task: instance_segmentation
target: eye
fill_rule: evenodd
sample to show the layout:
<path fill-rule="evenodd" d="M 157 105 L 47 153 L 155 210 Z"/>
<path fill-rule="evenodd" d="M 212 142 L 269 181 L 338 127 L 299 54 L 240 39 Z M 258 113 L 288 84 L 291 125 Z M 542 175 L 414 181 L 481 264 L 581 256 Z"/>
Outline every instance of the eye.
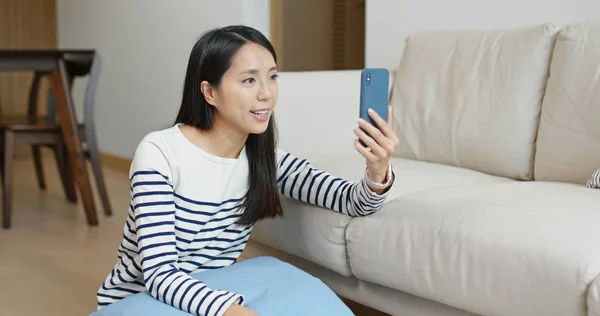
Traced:
<path fill-rule="evenodd" d="M 278 74 L 274 74 L 270 76 L 271 81 L 272 80 L 276 80 L 279 76 Z"/>
<path fill-rule="evenodd" d="M 243 83 L 245 83 L 249 84 L 254 83 L 255 79 L 253 78 L 248 78 L 244 80 L 243 79 Z"/>

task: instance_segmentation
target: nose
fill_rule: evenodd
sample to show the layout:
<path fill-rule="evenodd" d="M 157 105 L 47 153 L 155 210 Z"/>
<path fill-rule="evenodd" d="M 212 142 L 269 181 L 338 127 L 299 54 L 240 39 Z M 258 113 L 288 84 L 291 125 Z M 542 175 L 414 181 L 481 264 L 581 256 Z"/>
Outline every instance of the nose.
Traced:
<path fill-rule="evenodd" d="M 257 96 L 259 101 L 266 101 L 270 100 L 272 96 L 268 82 L 264 81 L 262 81 L 260 85 L 260 89 Z"/>

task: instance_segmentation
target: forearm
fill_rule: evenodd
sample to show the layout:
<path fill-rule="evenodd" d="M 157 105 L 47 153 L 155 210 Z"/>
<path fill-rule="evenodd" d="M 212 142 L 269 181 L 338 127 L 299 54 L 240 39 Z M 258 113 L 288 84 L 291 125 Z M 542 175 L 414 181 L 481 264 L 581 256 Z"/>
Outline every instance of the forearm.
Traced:
<path fill-rule="evenodd" d="M 233 304 L 242 304 L 244 297 L 240 294 L 224 291 L 210 289 L 207 285 L 178 270 L 174 265 L 166 265 L 144 274 L 149 276 L 146 286 L 150 294 L 157 300 L 191 314 L 202 316 L 222 316 L 227 309 Z"/>
<path fill-rule="evenodd" d="M 282 194 L 292 198 L 333 210 L 351 216 L 363 216 L 368 215 L 380 209 L 389 191 L 389 187 L 381 190 L 370 188 L 364 178 L 360 181 L 355 183 L 333 176 L 325 171 L 314 168 L 305 160 L 301 160 L 294 157 L 287 153 L 279 164 L 280 171 L 280 175 L 278 179 L 278 185 Z"/>

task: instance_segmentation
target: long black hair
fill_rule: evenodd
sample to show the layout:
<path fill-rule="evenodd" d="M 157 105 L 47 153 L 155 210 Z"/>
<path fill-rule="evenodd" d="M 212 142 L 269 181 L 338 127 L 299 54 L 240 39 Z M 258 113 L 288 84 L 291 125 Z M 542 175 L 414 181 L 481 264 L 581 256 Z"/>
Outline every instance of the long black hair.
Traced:
<path fill-rule="evenodd" d="M 275 50 L 267 38 L 260 32 L 253 28 L 240 25 L 234 25 L 207 31 L 195 44 L 190 55 L 185 79 L 181 106 L 175 122 L 196 127 L 202 130 L 210 130 L 213 126 L 215 114 L 215 108 L 207 102 L 200 88 L 203 80 L 218 88 L 223 76 L 230 67 L 234 56 L 243 45 L 250 43 L 256 43 L 267 49 L 277 62 Z M 271 116 L 267 130 L 260 134 L 250 134 L 246 142 L 246 150 L 249 166 L 249 187 L 241 206 L 244 211 L 238 221 L 239 225 L 253 225 L 258 219 L 277 217 L 282 214 L 282 206 L 277 186 L 276 147 L 276 131 L 274 117 Z"/>

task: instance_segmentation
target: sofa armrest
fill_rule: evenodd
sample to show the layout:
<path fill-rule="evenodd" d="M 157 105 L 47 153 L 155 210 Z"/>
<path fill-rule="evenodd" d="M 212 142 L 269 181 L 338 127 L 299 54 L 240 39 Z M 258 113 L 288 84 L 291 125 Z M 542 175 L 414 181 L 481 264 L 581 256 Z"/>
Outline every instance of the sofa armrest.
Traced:
<path fill-rule="evenodd" d="M 279 95 L 275 113 L 275 117 L 279 133 L 279 146 L 299 157 L 312 158 L 353 155 L 360 155 L 354 148 L 353 141 L 354 136 L 353 129 L 358 126 L 357 121 L 359 114 L 360 84 L 361 70 L 332 70 L 329 71 L 280 72 L 279 85 Z"/>

